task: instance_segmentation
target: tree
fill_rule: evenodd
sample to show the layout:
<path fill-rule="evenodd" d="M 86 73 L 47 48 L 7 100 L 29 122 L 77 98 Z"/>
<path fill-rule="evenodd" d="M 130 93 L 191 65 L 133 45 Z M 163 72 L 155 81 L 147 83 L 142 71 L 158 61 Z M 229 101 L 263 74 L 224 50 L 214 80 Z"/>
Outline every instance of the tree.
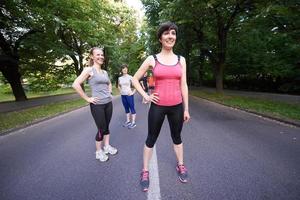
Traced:
<path fill-rule="evenodd" d="M 1 18 L 0 39 L 0 49 L 1 47 L 0 56 L 0 70 L 5 78 L 11 86 L 13 93 L 15 97 L 16 101 L 22 101 L 27 99 L 21 81 L 21 75 L 19 70 L 20 66 L 20 57 L 19 50 L 22 44 L 29 36 L 41 31 L 41 27 L 38 26 L 38 22 L 37 18 L 34 13 L 32 13 L 26 3 L 22 2 L 17 3 L 14 1 L 4 1 L 4 4 L 0 5 L 1 12 L 0 13 Z"/>
<path fill-rule="evenodd" d="M 296 85 L 296 80 L 300 75 L 300 68 L 296 65 L 299 61 L 299 53 L 300 49 L 299 38 L 296 33 L 299 29 L 300 22 L 296 16 L 299 15 L 296 11 L 297 5 L 292 1 L 285 1 L 284 3 L 280 1 L 269 4 L 259 7 L 255 13 L 254 17 L 243 23 L 243 26 L 237 26 L 233 28 L 228 48 L 228 59 L 227 63 L 228 67 L 226 74 L 227 77 L 230 77 L 230 84 L 234 84 L 240 88 L 254 90 L 278 92 L 287 92 L 294 93 L 300 90 Z M 300 8 L 298 2 L 298 11 Z"/>
<path fill-rule="evenodd" d="M 110 52 L 110 48 L 115 46 L 118 40 L 122 41 L 125 35 L 119 34 L 122 28 L 130 27 L 126 23 L 131 24 L 130 32 L 136 33 L 133 18 L 127 18 L 134 12 L 126 10 L 123 2 L 114 2 L 107 0 L 95 0 L 81 1 L 75 0 L 65 1 L 59 0 L 47 1 L 43 0 L 39 1 L 6 1 L 4 5 L 1 5 L 1 34 L 0 38 L 1 54 L 1 64 L 0 69 L 7 81 L 10 83 L 17 101 L 27 99 L 21 83 L 21 74 L 29 80 L 34 80 L 34 84 L 40 81 L 46 84 L 44 89 L 55 89 L 60 82 L 70 76 L 70 67 L 72 66 L 74 73 L 79 75 L 84 67 L 84 60 L 90 47 L 97 46 L 103 47 L 106 54 L 106 69 L 110 59 L 115 60 L 113 57 L 114 53 Z M 133 44 L 127 43 L 126 47 L 130 47 L 134 48 Z M 121 23 L 121 18 L 125 18 Z M 125 20 L 131 20 L 129 23 Z M 132 41 L 136 40 L 131 37 Z"/>

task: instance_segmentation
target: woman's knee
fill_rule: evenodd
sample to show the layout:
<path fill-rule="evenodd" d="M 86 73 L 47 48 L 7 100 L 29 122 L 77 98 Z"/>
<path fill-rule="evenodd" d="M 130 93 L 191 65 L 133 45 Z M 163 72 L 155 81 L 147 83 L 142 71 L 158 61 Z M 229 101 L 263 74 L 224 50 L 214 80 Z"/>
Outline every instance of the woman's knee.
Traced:
<path fill-rule="evenodd" d="M 181 136 L 172 136 L 172 138 L 173 144 L 178 145 L 182 143 L 182 141 Z"/>
<path fill-rule="evenodd" d="M 156 140 L 156 138 L 147 137 L 146 142 L 145 143 L 148 148 L 153 148 L 155 144 Z"/>
<path fill-rule="evenodd" d="M 108 129 L 104 129 L 103 131 L 103 135 L 109 135 L 110 133 Z"/>
<path fill-rule="evenodd" d="M 103 136 L 108 135 L 110 134 L 109 130 L 105 129 L 102 129 L 98 131 L 95 137 L 95 140 L 98 141 L 102 141 L 103 140 Z"/>
<path fill-rule="evenodd" d="M 103 140 L 103 135 L 102 131 L 99 130 L 96 135 L 95 138 L 96 141 L 99 142 Z"/>

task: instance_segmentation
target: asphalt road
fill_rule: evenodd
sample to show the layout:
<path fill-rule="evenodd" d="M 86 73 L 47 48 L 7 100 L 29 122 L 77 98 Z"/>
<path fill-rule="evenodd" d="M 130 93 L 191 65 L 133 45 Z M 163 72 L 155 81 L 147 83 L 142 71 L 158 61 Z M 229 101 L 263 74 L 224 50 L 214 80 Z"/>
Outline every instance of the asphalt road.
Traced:
<path fill-rule="evenodd" d="M 136 100 L 137 120 L 137 127 L 131 130 L 121 127 L 125 117 L 120 98 L 113 99 L 114 111 L 111 126 L 111 144 L 119 149 L 119 153 L 105 163 L 95 160 L 94 136 L 96 129 L 88 106 L 0 137 L 0 200 L 36 200 L 61 200 L 66 199 L 83 200 L 133 200 L 156 199 L 167 200 L 171 199 L 190 200 L 218 200 L 222 199 L 231 200 L 300 200 L 300 128 L 285 125 L 244 112 L 192 97 L 190 99 L 191 121 L 184 125 L 183 136 L 185 155 L 185 163 L 190 173 L 190 181 L 186 184 L 181 184 L 176 177 L 175 166 L 176 162 L 166 119 L 156 146 L 157 166 L 153 168 L 158 174 L 155 187 L 159 189 L 153 197 L 151 185 L 149 194 L 141 192 L 139 185 L 139 175 L 142 165 L 142 150 L 147 130 L 147 106 L 140 103 L 141 100 L 139 96 Z"/>

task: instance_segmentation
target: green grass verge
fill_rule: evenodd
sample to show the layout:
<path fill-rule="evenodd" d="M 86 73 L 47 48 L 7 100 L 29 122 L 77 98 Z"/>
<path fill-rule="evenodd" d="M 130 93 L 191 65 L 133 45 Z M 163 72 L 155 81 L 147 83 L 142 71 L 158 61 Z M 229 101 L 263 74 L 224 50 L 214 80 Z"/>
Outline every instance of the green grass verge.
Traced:
<path fill-rule="evenodd" d="M 45 92 L 26 92 L 26 95 L 28 99 L 39 97 L 57 95 L 64 94 L 75 93 L 74 89 L 72 88 L 62 88 L 55 91 Z M 0 91 L 0 102 L 9 101 L 14 101 L 15 99 L 15 98 L 11 92 L 11 94 L 7 94 Z"/>
<path fill-rule="evenodd" d="M 45 92 L 26 92 L 26 95 L 28 99 L 40 97 L 50 96 L 57 95 L 68 94 L 75 93 L 75 90 L 72 88 L 62 88 L 55 91 Z M 11 94 L 7 94 L 2 91 L 0 85 L 0 102 L 13 101 L 15 101 L 15 98 L 11 92 Z M 88 85 L 85 86 L 85 91 L 89 94 L 91 91 Z M 113 87 L 113 94 L 117 94 L 118 93 L 118 89 L 115 87 Z"/>
<path fill-rule="evenodd" d="M 221 95 L 214 92 L 207 92 L 196 90 L 191 90 L 188 94 L 210 100 L 226 105 L 251 111 L 263 114 L 265 115 L 282 119 L 300 120 L 300 105 L 294 104 L 290 104 L 282 102 L 274 101 L 263 99 L 259 99 L 248 97 L 235 96 L 227 95 Z"/>
<path fill-rule="evenodd" d="M 2 113 L 0 113 L 0 134 L 4 132 L 6 130 L 8 130 L 12 128 L 16 128 L 39 120 L 45 118 L 57 115 L 59 113 L 61 113 L 69 111 L 88 104 L 82 99 L 77 99 L 75 100 L 71 100 L 40 106 L 23 110 L 14 112 Z"/>
<path fill-rule="evenodd" d="M 75 100 L 70 100 L 51 104 L 25 109 L 20 111 L 4 113 L 0 113 L 0 135 L 6 131 L 13 128 L 17 128 L 36 121 L 62 113 L 75 109 L 88 104 L 85 100 L 81 99 L 77 99 Z M 56 91 L 55 93 L 51 93 L 51 95 L 63 94 L 74 93 L 74 89 L 69 88 L 71 90 L 63 89 L 58 93 Z M 113 95 L 117 95 L 118 93 L 118 89 L 114 87 L 113 88 Z M 90 93 L 90 89 L 88 88 L 87 87 L 87 91 L 88 95 Z"/>

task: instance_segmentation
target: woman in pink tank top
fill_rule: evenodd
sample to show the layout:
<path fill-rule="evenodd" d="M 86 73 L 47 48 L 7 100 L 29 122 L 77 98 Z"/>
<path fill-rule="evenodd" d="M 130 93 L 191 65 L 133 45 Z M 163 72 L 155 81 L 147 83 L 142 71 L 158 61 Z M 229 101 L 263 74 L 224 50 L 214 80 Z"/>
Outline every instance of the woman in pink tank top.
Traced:
<path fill-rule="evenodd" d="M 176 170 L 178 175 L 179 180 L 183 183 L 187 183 L 187 170 L 184 164 L 183 157 L 183 144 L 181 138 L 181 133 L 183 122 L 187 122 L 190 118 L 188 106 L 188 89 L 186 79 L 186 63 L 184 57 L 174 54 L 173 49 L 176 42 L 178 28 L 173 22 L 166 22 L 161 24 L 157 32 L 158 39 L 161 45 L 161 50 L 158 54 L 149 56 L 147 57 L 133 77 L 132 82 L 137 91 L 151 104 L 148 115 L 148 135 L 144 146 L 143 157 L 143 167 L 141 175 L 140 183 L 143 191 L 148 191 L 149 185 L 149 164 L 152 154 L 154 145 L 158 137 L 162 125 L 166 115 L 168 119 L 173 145 L 177 160 Z M 155 81 L 155 86 L 154 93 L 149 95 L 143 90 L 138 81 L 148 70 L 152 70 Z"/>

